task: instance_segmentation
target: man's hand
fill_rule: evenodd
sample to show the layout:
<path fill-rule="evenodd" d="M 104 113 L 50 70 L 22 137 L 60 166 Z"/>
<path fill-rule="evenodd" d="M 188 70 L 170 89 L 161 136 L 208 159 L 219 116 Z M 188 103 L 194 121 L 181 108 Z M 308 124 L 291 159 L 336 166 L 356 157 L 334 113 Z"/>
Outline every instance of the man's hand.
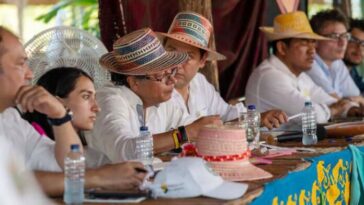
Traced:
<path fill-rule="evenodd" d="M 104 190 L 117 191 L 139 191 L 139 187 L 142 183 L 146 175 L 147 174 L 136 170 L 144 170 L 143 164 L 139 162 L 129 161 L 131 162 L 125 162 L 116 164 L 108 165 L 103 166 L 97 169 L 93 170 L 93 176 L 89 178 L 86 178 L 86 183 L 91 183 L 93 188 L 98 187 Z"/>
<path fill-rule="evenodd" d="M 352 105 L 352 104 L 351 100 L 343 98 L 344 99 L 341 99 L 335 103 L 334 103 L 329 106 L 331 114 L 331 119 L 340 118 L 342 118 L 341 117 L 345 111 L 349 109 Z M 357 109 L 354 109 L 352 108 L 348 111 L 347 116 L 354 115 L 356 115 L 353 113 L 357 113 Z"/>
<path fill-rule="evenodd" d="M 64 107 L 59 100 L 58 100 L 46 90 L 40 86 L 22 86 L 18 91 L 15 100 L 16 104 L 21 106 L 22 112 L 30 112 L 37 111 L 46 115 L 50 118 L 56 118 L 54 119 L 65 117 L 66 111 Z"/>
<path fill-rule="evenodd" d="M 364 116 L 364 107 L 362 106 L 358 107 L 354 107 L 350 108 L 347 114 L 348 117 L 359 117 Z"/>
<path fill-rule="evenodd" d="M 208 116 L 202 117 L 192 123 L 186 127 L 187 136 L 189 137 L 189 140 L 194 141 L 196 140 L 199 130 L 204 126 L 211 124 L 216 125 L 222 125 L 222 122 L 219 116 L 218 115 L 214 115 L 212 116 Z"/>
<path fill-rule="evenodd" d="M 354 96 L 346 98 L 348 99 L 359 104 L 360 106 L 364 106 L 364 97 L 362 96 Z"/>
<path fill-rule="evenodd" d="M 288 122 L 286 113 L 280 110 L 271 110 L 261 113 L 261 125 L 267 127 L 268 129 L 277 128 L 282 124 Z"/>

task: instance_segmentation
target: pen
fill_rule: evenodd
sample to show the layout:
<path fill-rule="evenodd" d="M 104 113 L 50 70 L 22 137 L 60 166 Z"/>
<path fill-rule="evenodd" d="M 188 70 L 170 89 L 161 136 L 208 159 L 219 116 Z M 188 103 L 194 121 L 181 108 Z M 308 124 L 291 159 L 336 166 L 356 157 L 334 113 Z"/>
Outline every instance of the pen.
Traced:
<path fill-rule="evenodd" d="M 289 121 L 296 118 L 301 117 L 303 113 L 299 113 L 295 115 L 293 115 L 287 118 L 287 121 Z"/>

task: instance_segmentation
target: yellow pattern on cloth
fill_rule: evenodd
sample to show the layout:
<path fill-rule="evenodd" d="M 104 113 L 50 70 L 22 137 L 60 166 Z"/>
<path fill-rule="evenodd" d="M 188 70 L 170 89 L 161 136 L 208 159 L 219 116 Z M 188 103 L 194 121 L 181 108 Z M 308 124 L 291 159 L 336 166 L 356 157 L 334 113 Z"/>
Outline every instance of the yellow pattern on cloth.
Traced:
<path fill-rule="evenodd" d="M 306 190 L 302 189 L 299 195 L 296 193 L 288 196 L 287 201 L 275 197 L 272 202 L 272 205 L 279 205 L 283 204 L 292 205 L 300 205 L 313 204 L 311 205 L 325 204 L 330 205 L 347 204 L 349 203 L 350 191 L 350 169 L 351 163 L 347 161 L 340 159 L 332 168 L 331 164 L 325 165 L 325 161 L 319 161 L 316 166 L 317 175 L 317 179 L 313 182 L 311 190 Z"/>

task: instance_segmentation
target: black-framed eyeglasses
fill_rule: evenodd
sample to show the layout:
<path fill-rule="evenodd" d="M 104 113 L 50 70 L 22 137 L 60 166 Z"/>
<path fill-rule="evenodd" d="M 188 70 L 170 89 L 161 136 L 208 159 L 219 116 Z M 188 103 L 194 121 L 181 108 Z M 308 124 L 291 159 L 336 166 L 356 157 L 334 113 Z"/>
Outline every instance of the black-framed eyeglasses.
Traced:
<path fill-rule="evenodd" d="M 172 68 L 170 72 L 167 72 L 162 75 L 163 76 L 156 76 L 158 77 L 154 76 L 143 76 L 143 78 L 148 80 L 162 82 L 162 83 L 166 83 L 170 78 L 175 76 L 178 70 L 178 67 L 174 67 L 176 68 Z"/>
<path fill-rule="evenodd" d="M 351 43 L 353 43 L 360 46 L 362 48 L 364 48 L 364 40 L 361 40 L 357 38 L 354 36 L 353 35 L 349 41 Z"/>
<path fill-rule="evenodd" d="M 347 32 L 345 33 L 340 34 L 336 33 L 326 34 L 322 35 L 322 36 L 330 38 L 334 40 L 350 40 L 351 38 L 351 34 Z"/>

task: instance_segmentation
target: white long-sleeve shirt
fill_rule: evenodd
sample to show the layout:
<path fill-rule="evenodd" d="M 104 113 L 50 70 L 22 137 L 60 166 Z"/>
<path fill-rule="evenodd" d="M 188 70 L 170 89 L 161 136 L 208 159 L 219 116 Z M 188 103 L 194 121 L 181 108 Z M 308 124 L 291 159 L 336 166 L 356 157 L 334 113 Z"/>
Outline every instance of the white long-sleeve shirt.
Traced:
<path fill-rule="evenodd" d="M 8 108 L 0 114 L 0 136 L 4 136 L 6 139 L 12 146 L 8 146 L 6 150 L 2 150 L 2 153 L 12 153 L 12 149 L 16 149 L 16 153 L 17 151 L 25 161 L 25 166 L 29 169 L 33 170 L 54 171 L 62 171 L 58 164 L 55 157 L 55 143 L 48 138 L 40 135 L 27 121 L 23 120 L 17 110 L 13 108 Z"/>
<path fill-rule="evenodd" d="M 86 138 L 88 142 L 89 146 L 106 154 L 109 159 L 113 162 L 118 162 L 133 159 L 135 156 L 135 138 L 139 136 L 139 130 L 141 125 L 136 108 L 137 104 L 142 105 L 142 101 L 135 93 L 125 86 L 119 86 L 109 85 L 97 91 L 96 98 L 101 110 L 98 114 L 93 130 L 87 134 Z M 177 126 L 185 125 L 185 116 L 180 108 L 176 107 L 172 101 L 167 101 L 156 106 L 148 107 L 146 111 L 146 124 L 153 135 L 156 134 L 166 132 L 179 127 Z"/>
<path fill-rule="evenodd" d="M 20 205 L 24 204 L 31 205 L 52 205 L 53 203 L 46 198 L 41 190 L 34 177 L 31 171 L 27 169 L 25 165 L 26 163 L 22 155 L 17 148 L 14 148 L 13 142 L 10 142 L 8 138 L 0 134 L 0 150 L 2 150 L 0 157 L 0 179 L 1 183 L 0 190 L 0 205 Z M 4 152 L 9 150 L 12 152 Z"/>
<path fill-rule="evenodd" d="M 172 96 L 172 100 L 185 112 L 189 114 L 188 118 L 190 121 L 194 121 L 199 118 L 204 116 L 213 115 L 220 115 L 222 121 L 227 121 L 232 120 L 237 118 L 239 113 L 245 111 L 245 107 L 241 102 L 233 106 L 225 102 L 220 95 L 210 83 L 206 79 L 204 75 L 197 73 L 195 77 L 192 80 L 189 85 L 189 94 L 187 106 L 181 94 L 175 90 L 174 91 Z"/>
<path fill-rule="evenodd" d="M 321 88 L 314 83 L 309 76 L 302 72 L 299 76 L 295 76 L 283 62 L 275 56 L 273 55 L 264 61 L 254 70 L 249 79 L 246 88 L 246 95 L 247 103 L 251 103 L 256 105 L 258 110 L 262 112 L 276 108 L 276 109 L 280 109 L 286 112 L 288 116 L 294 115 L 300 113 L 304 107 L 304 103 L 307 99 L 307 95 L 311 99 L 314 108 L 317 114 L 317 122 L 321 123 L 329 121 L 331 114 L 328 106 L 337 101 L 336 99 L 332 97 Z"/>
<path fill-rule="evenodd" d="M 308 71 L 306 73 L 317 85 L 323 88 L 326 92 L 330 94 L 335 93 L 340 97 L 345 97 L 358 96 L 360 95 L 360 91 L 353 80 L 349 73 L 348 69 L 342 60 L 337 60 L 333 62 L 330 68 L 326 64 L 319 55 L 316 54 L 312 68 Z"/>

